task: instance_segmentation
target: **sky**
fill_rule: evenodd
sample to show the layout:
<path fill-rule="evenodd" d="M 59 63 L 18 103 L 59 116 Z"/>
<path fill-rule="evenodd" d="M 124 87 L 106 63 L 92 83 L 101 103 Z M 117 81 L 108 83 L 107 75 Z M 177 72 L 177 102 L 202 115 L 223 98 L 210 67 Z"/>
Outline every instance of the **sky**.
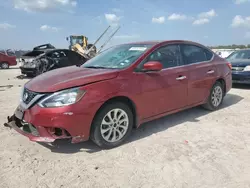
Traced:
<path fill-rule="evenodd" d="M 201 43 L 205 45 L 250 44 L 250 0 L 0 0 L 0 48 L 25 49 L 30 49 L 37 45 L 49 43 L 59 48 L 68 48 L 67 36 L 74 34 L 84 35 L 88 37 L 90 43 L 95 41 L 110 24 L 111 28 L 105 37 L 99 42 L 97 46 L 102 45 L 117 27 L 121 25 L 121 28 L 108 44 L 107 47 L 118 44 L 135 41 L 158 40 L 170 40 L 174 39 L 183 40 L 189 40 Z"/>

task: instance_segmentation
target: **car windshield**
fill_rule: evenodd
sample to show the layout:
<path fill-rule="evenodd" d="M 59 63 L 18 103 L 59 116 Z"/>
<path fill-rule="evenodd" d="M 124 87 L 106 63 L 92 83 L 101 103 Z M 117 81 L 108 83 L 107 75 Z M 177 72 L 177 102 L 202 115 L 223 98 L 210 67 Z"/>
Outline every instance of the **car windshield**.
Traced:
<path fill-rule="evenodd" d="M 74 37 L 73 39 L 72 37 L 71 44 L 71 45 L 80 44 L 84 43 L 83 42 L 83 37 Z"/>
<path fill-rule="evenodd" d="M 244 59 L 250 59 L 250 50 L 239 50 L 241 51 L 236 51 L 231 54 L 227 57 L 227 60 L 231 60 Z"/>
<path fill-rule="evenodd" d="M 89 60 L 84 64 L 83 63 L 82 67 L 89 68 L 98 68 L 117 69 L 121 69 L 125 68 L 129 66 L 133 63 L 144 53 L 150 48 L 152 47 L 152 45 L 146 44 L 124 44 L 122 45 L 116 46 L 104 51 L 100 54 L 93 58 Z"/>

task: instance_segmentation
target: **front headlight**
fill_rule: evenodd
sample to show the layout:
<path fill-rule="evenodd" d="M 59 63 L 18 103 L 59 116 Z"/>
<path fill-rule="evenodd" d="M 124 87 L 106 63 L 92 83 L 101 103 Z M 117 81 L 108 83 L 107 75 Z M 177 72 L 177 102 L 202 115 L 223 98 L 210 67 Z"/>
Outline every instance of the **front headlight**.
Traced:
<path fill-rule="evenodd" d="M 79 89 L 81 88 L 71 88 L 73 89 L 69 89 L 54 93 L 54 94 L 48 96 L 38 103 L 39 106 L 42 107 L 46 108 L 57 107 L 67 106 L 73 104 L 77 102 L 84 96 L 85 92 L 86 91 Z"/>
<path fill-rule="evenodd" d="M 245 67 L 243 71 L 250 71 L 250 65 L 249 65 Z"/>

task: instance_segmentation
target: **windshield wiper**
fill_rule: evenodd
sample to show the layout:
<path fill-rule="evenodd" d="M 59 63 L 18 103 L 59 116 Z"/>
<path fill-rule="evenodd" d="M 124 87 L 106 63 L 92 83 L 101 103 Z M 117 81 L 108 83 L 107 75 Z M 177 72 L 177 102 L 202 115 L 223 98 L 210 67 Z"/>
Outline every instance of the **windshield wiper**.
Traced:
<path fill-rule="evenodd" d="M 97 66 L 84 66 L 84 68 L 88 68 L 99 69 L 111 69 L 109 67 Z"/>

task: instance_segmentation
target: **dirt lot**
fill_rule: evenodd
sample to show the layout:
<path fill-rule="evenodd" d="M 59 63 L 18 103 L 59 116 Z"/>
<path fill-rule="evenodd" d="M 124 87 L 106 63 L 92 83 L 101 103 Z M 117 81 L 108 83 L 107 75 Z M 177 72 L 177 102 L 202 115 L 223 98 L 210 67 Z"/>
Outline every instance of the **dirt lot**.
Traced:
<path fill-rule="evenodd" d="M 62 143 L 57 147 L 50 147 L 31 142 L 25 137 L 7 128 L 0 126 L 0 188 L 24 188 L 91 187 L 105 187 L 144 188 L 151 187 L 174 188 L 189 187 L 194 188 L 207 187 L 212 188 L 235 187 L 239 188 L 250 187 L 250 120 L 249 116 L 250 106 L 250 87 L 239 87 L 231 90 L 225 99 L 222 108 L 218 111 L 211 113 L 206 111 L 199 107 L 169 116 L 146 124 L 134 132 L 127 143 L 115 149 L 102 151 L 91 142 L 87 142 L 73 145 Z M 0 70 L 0 106 L 1 110 L 0 117 L 0 124 L 4 124 L 7 115 L 11 115 L 18 104 L 21 87 L 28 79 L 21 80 L 14 77 L 19 75 L 20 71 L 16 68 L 8 70 Z"/>

